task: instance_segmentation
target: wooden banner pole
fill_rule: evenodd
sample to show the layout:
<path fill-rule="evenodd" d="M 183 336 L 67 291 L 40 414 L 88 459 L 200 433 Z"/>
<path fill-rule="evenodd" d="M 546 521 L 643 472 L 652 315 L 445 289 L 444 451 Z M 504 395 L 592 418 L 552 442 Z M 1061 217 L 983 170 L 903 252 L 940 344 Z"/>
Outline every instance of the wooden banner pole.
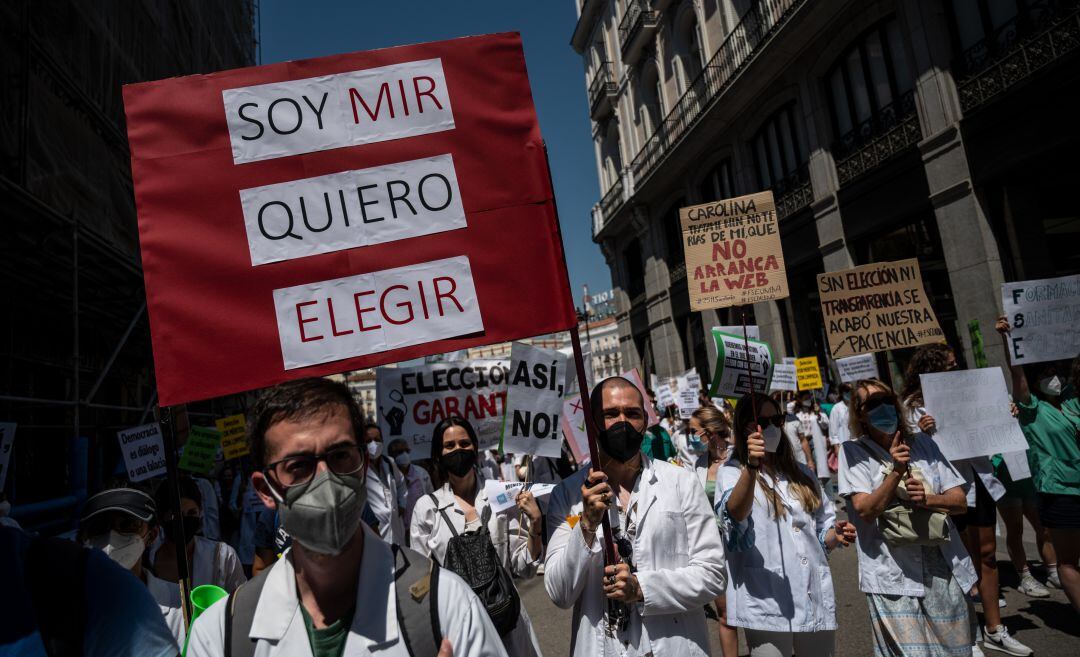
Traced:
<path fill-rule="evenodd" d="M 169 502 L 176 527 L 176 560 L 178 580 L 185 627 L 190 627 L 192 612 L 190 594 L 190 572 L 186 547 L 188 538 L 184 535 L 181 509 L 175 427 L 175 417 L 172 407 L 160 407 L 159 420 L 165 454 L 167 477 L 165 484 L 169 495 Z M 165 511 L 158 509 L 159 520 Z"/>

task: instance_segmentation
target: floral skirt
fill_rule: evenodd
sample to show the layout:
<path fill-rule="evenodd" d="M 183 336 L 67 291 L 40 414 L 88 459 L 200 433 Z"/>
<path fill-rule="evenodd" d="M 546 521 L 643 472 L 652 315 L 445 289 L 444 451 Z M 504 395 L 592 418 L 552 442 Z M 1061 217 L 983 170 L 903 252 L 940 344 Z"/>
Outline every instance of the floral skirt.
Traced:
<path fill-rule="evenodd" d="M 924 597 L 872 594 L 867 594 L 871 625 L 875 642 L 875 656 L 880 657 L 970 657 L 974 630 L 968 599 L 953 577 L 949 566 L 937 546 L 923 548 L 923 573 Z"/>

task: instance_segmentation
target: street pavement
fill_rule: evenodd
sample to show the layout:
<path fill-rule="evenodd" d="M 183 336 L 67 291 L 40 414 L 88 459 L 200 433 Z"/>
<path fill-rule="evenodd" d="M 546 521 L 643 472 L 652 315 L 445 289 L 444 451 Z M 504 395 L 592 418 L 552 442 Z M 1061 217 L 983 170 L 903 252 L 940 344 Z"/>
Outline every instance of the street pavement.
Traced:
<path fill-rule="evenodd" d="M 1080 615 L 1073 613 L 1062 590 L 1051 589 L 1051 596 L 1040 600 L 1027 597 L 1016 590 L 1018 582 L 1004 549 L 1004 536 L 999 538 L 999 572 L 1008 606 L 1001 610 L 1003 621 L 1017 639 L 1031 647 L 1039 657 L 1080 657 Z M 837 602 L 838 626 L 836 656 L 841 657 L 866 657 L 874 654 L 865 596 L 858 590 L 857 555 L 853 548 L 834 551 L 830 559 Z M 544 588 L 542 575 L 531 580 L 516 582 L 540 642 L 542 653 L 548 657 L 569 655 L 571 630 L 571 610 L 558 609 L 549 599 Z M 718 624 L 709 620 L 712 654 L 719 657 Z M 1038 558 L 1034 543 L 1027 546 L 1028 559 Z M 740 656 L 749 654 L 740 634 Z M 1032 568 L 1038 579 L 1045 579 L 1039 568 Z M 986 651 L 988 657 L 1005 653 Z"/>

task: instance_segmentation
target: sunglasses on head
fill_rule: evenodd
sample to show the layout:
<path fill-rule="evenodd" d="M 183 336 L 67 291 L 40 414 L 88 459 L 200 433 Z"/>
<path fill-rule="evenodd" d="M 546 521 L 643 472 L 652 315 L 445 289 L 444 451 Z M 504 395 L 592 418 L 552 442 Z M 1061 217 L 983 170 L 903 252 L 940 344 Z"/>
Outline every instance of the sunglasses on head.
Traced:
<path fill-rule="evenodd" d="M 874 410 L 880 406 L 887 403 L 892 406 L 893 400 L 891 397 L 883 395 L 869 399 L 862 404 L 862 408 L 866 413 Z"/>

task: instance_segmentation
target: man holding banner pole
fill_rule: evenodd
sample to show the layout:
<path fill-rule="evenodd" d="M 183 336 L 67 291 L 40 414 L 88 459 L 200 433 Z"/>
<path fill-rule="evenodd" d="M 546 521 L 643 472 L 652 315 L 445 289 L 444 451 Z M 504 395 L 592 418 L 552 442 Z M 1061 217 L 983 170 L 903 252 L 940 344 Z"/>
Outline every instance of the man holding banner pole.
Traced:
<path fill-rule="evenodd" d="M 572 655 L 633 655 L 708 654 L 709 644 L 703 606 L 720 595 L 726 585 L 725 559 L 713 512 L 693 471 L 643 456 L 640 449 L 646 427 L 645 399 L 630 380 L 615 376 L 597 384 L 590 397 L 588 424 L 595 422 L 600 434 L 590 442 L 594 467 L 564 480 L 552 493 L 547 517 L 550 533 L 544 583 L 552 602 L 562 608 L 574 607 Z M 600 542 L 613 540 L 618 545 L 619 563 L 606 564 Z"/>

